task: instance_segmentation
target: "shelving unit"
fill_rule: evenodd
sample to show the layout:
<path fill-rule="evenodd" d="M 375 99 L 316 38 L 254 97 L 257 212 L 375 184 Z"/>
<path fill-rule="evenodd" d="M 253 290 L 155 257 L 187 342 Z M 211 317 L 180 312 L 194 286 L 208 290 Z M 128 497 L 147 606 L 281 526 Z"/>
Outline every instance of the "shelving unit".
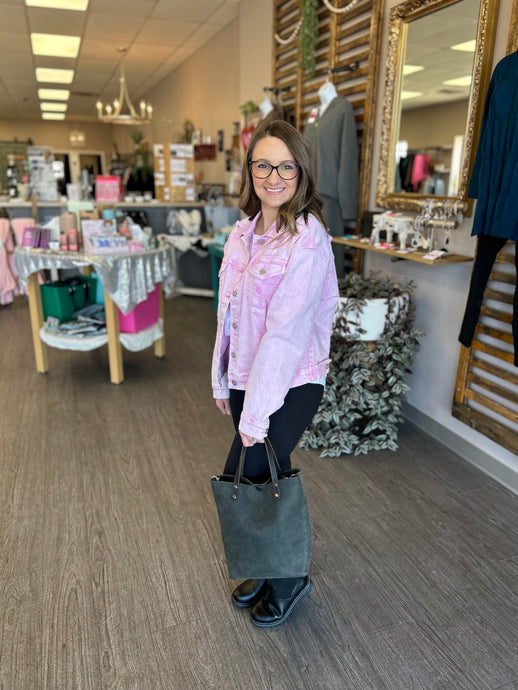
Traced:
<path fill-rule="evenodd" d="M 379 253 L 402 260 L 407 260 L 433 266 L 471 261 L 473 260 L 472 257 L 461 255 L 448 253 L 435 260 L 425 259 L 426 251 L 419 251 L 403 254 L 395 250 L 379 248 L 357 239 L 353 239 L 341 237 L 334 237 L 333 242 L 351 247 L 363 251 L 371 251 Z"/>

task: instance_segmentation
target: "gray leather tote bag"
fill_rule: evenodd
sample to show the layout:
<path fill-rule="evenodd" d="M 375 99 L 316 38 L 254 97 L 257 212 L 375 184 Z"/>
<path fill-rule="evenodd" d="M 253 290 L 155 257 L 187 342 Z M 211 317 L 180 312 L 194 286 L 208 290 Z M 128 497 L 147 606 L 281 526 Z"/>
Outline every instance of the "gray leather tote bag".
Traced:
<path fill-rule="evenodd" d="M 311 553 L 311 529 L 308 508 L 300 471 L 296 468 L 282 474 L 271 442 L 266 438 L 264 443 L 271 477 L 262 484 L 254 484 L 244 476 L 247 449 L 243 447 L 235 476 L 225 474 L 212 477 L 211 483 L 218 514 L 229 575 L 230 579 L 301 577 L 307 575 Z"/>

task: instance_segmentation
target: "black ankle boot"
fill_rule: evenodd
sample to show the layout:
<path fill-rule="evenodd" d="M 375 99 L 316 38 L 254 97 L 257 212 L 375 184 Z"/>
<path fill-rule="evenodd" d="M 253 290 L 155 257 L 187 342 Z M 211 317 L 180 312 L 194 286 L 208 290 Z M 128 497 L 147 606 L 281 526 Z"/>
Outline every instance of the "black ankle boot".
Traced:
<path fill-rule="evenodd" d="M 260 627 L 274 627 L 284 622 L 290 614 L 298 601 L 300 601 L 308 595 L 312 588 L 312 583 L 309 576 L 301 578 L 297 578 L 269 580 L 267 591 L 263 598 L 256 603 L 251 612 L 251 620 L 254 625 Z"/>
<path fill-rule="evenodd" d="M 267 586 L 267 581 L 264 579 L 249 579 L 246 580 L 236 587 L 232 594 L 232 604 L 238 608 L 251 608 L 263 597 L 266 592 Z"/>

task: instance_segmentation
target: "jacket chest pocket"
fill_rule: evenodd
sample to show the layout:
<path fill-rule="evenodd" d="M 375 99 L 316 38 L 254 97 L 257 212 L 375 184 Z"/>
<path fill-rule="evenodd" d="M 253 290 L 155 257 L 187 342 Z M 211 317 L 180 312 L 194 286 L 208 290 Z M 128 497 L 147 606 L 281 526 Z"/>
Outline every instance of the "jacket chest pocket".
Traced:
<path fill-rule="evenodd" d="M 254 294 L 268 299 L 272 296 L 282 279 L 286 270 L 287 261 L 277 258 L 272 258 L 265 256 L 262 257 L 249 268 L 249 272 Z"/>

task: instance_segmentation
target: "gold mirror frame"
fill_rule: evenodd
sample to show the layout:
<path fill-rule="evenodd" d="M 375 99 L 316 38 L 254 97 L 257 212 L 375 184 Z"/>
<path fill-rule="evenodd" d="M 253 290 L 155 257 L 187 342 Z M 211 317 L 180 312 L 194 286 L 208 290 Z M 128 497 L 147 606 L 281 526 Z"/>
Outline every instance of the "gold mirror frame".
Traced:
<path fill-rule="evenodd" d="M 508 36 L 508 40 L 506 54 L 509 54 L 518 51 L 518 0 L 515 0 L 513 6 L 511 18 L 510 28 Z"/>
<path fill-rule="evenodd" d="M 405 53 L 408 24 L 414 20 L 456 3 L 462 0 L 407 0 L 389 10 L 389 41 L 384 99 L 380 157 L 376 201 L 379 206 L 387 208 L 414 211 L 419 211 L 419 202 L 425 196 L 412 193 L 397 193 L 392 191 L 395 178 L 395 148 L 399 125 L 399 96 L 402 80 L 402 63 Z M 472 83 L 470 91 L 462 166 L 457 197 L 436 197 L 439 199 L 452 199 L 469 202 L 466 214 L 470 215 L 472 203 L 466 196 L 481 124 L 485 96 L 490 79 L 495 36 L 499 5 L 499 0 L 481 0 L 474 58 Z"/>

